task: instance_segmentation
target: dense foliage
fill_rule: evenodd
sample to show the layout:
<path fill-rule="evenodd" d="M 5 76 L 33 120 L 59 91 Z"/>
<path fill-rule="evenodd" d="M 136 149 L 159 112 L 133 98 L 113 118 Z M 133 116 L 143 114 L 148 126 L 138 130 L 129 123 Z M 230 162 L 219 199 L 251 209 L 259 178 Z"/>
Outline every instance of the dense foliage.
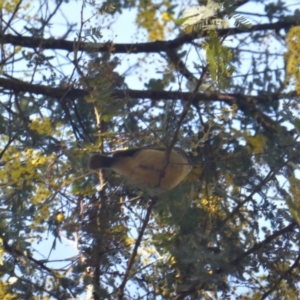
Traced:
<path fill-rule="evenodd" d="M 299 139 L 300 49 L 299 3 L 295 1 L 264 1 L 230 0 L 224 1 L 138 0 L 91 1 L 1 0 L 1 16 L 0 185 L 0 299 L 299 299 L 300 223 Z M 106 153 L 147 145 L 171 149 L 178 145 L 188 153 L 193 163 L 193 170 L 180 185 L 168 192 L 153 196 L 111 171 L 92 172 L 87 168 L 90 154 L 97 151 Z M 190 17 L 187 11 L 200 15 Z"/>

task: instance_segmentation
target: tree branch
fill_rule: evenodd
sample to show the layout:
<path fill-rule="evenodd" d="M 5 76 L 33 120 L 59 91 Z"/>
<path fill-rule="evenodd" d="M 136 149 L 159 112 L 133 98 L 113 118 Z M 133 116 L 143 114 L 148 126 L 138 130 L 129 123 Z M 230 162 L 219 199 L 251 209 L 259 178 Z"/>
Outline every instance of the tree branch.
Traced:
<path fill-rule="evenodd" d="M 287 226 L 277 231 L 275 231 L 263 241 L 259 243 L 257 243 L 251 248 L 243 253 L 238 257 L 230 262 L 229 264 L 235 266 L 242 260 L 248 256 L 261 249 L 273 240 L 278 237 L 285 233 L 290 232 L 296 227 L 299 226 L 296 222 L 292 222 Z M 178 294 L 174 299 L 174 300 L 178 300 L 183 299 L 187 296 L 202 288 L 203 288 L 203 283 L 195 282 L 188 290 L 178 293 Z M 296 260 L 294 263 L 285 273 L 287 273 L 294 269 L 298 263 L 300 258 L 298 256 Z M 218 269 L 216 273 L 221 273 L 225 270 L 222 269 Z M 266 298 L 261 298 L 264 299 Z"/>
<path fill-rule="evenodd" d="M 143 99 L 160 100 L 167 100 L 172 99 L 186 101 L 189 103 L 192 98 L 192 104 L 197 106 L 199 102 L 223 101 L 229 105 L 236 103 L 241 110 L 252 114 L 255 118 L 257 122 L 270 132 L 276 132 L 277 124 L 274 120 L 262 112 L 257 108 L 257 104 L 270 103 L 285 98 L 292 98 L 296 97 L 296 93 L 289 93 L 281 94 L 277 93 L 255 96 L 249 95 L 245 95 L 238 93 L 221 93 L 215 92 L 205 93 L 195 92 L 167 91 L 139 90 L 127 89 L 119 89 L 112 91 L 111 96 L 121 98 L 127 97 Z M 0 87 L 16 92 L 33 93 L 52 97 L 58 99 L 62 102 L 68 98 L 73 99 L 82 98 L 88 95 L 88 91 L 81 89 L 76 89 L 71 86 L 66 88 L 55 88 L 44 85 L 33 84 L 18 80 L 0 78 Z"/>
<path fill-rule="evenodd" d="M 112 96 L 123 98 L 127 96 L 134 98 L 157 100 L 168 100 L 172 99 L 188 101 L 193 97 L 193 104 L 196 104 L 200 101 L 206 102 L 215 101 L 223 101 L 229 104 L 239 103 L 241 105 L 253 105 L 277 101 L 288 98 L 290 99 L 298 96 L 294 93 L 269 93 L 264 96 L 260 95 L 258 96 L 246 95 L 238 93 L 225 93 L 211 92 L 205 93 L 197 92 L 196 94 L 193 92 L 171 91 L 140 90 L 128 89 L 117 89 L 112 92 Z M 0 78 L 0 86 L 5 90 L 12 90 L 17 93 L 20 92 L 26 93 L 27 92 L 45 96 L 49 96 L 57 99 L 64 100 L 68 98 L 71 99 L 76 99 L 87 96 L 89 92 L 85 90 L 71 87 L 73 86 L 63 88 L 59 87 L 52 87 L 45 85 L 37 84 L 33 84 L 19 80 Z"/>
<path fill-rule="evenodd" d="M 297 223 L 296 222 L 292 222 L 287 226 L 277 231 L 274 231 L 273 234 L 269 235 L 265 240 L 259 243 L 257 243 L 251 248 L 243 253 L 238 257 L 230 262 L 231 265 L 235 265 L 248 256 L 261 249 L 266 245 L 276 238 L 280 236 L 285 233 L 290 232 L 296 227 L 298 226 L 299 227 Z"/>
<path fill-rule="evenodd" d="M 267 298 L 279 285 L 281 281 L 287 277 L 296 267 L 297 269 L 300 259 L 300 253 L 294 262 L 291 267 L 284 272 L 283 273 L 279 278 L 267 292 L 265 292 L 261 298 L 261 300 L 263 300 Z"/>
<path fill-rule="evenodd" d="M 207 36 L 207 32 L 201 32 L 201 35 L 194 33 L 184 35 L 168 41 L 161 41 L 141 43 L 125 43 L 115 44 L 111 42 L 99 43 L 98 44 L 86 42 L 77 42 L 51 38 L 47 39 L 18 35 L 4 34 L 0 35 L 0 44 L 11 44 L 15 46 L 20 46 L 30 48 L 34 48 L 39 47 L 44 49 L 61 50 L 72 52 L 75 50 L 95 53 L 96 52 L 105 52 L 109 51 L 115 53 L 156 53 L 162 51 L 167 51 L 181 46 L 187 43 L 191 43 L 194 39 Z M 230 28 L 217 30 L 219 36 L 225 36 L 241 34 L 264 30 L 273 30 L 288 29 L 293 26 L 299 25 L 300 21 L 295 19 L 295 20 L 282 21 L 274 23 L 259 24 L 247 29 Z"/>
<path fill-rule="evenodd" d="M 44 265 L 44 261 L 37 260 L 30 255 L 17 249 L 10 246 L 3 236 L 1 236 L 3 247 L 5 251 L 14 257 L 16 255 L 20 257 L 22 257 L 31 261 L 37 265 L 42 269 L 45 270 L 51 274 L 54 275 L 54 274 L 53 270 Z"/>
<path fill-rule="evenodd" d="M 137 239 L 134 246 L 132 253 L 129 260 L 125 274 L 122 282 L 119 287 L 118 294 L 117 293 L 118 300 L 122 300 L 124 295 L 124 289 L 126 284 L 132 267 L 136 256 L 137 255 L 137 251 L 139 247 L 146 228 L 150 219 L 150 216 L 153 208 L 156 203 L 156 198 L 153 199 L 152 198 L 148 206 L 145 218 L 143 222 L 143 224 Z"/>

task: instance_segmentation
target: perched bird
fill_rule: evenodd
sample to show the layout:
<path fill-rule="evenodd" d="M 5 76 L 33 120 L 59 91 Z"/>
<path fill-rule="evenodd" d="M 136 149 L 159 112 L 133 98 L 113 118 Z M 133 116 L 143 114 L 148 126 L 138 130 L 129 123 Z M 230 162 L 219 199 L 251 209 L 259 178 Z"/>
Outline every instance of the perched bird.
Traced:
<path fill-rule="evenodd" d="M 179 148 L 173 148 L 168 158 L 166 156 L 166 149 L 144 148 L 137 148 L 135 149 L 124 150 L 115 152 L 112 156 L 106 156 L 98 153 L 94 154 L 90 157 L 89 166 L 91 170 L 103 169 L 108 168 L 130 179 L 135 184 L 144 184 L 147 186 L 154 188 L 160 188 L 165 190 L 169 190 L 173 188 L 181 182 L 187 174 L 191 171 L 192 167 L 186 153 Z"/>

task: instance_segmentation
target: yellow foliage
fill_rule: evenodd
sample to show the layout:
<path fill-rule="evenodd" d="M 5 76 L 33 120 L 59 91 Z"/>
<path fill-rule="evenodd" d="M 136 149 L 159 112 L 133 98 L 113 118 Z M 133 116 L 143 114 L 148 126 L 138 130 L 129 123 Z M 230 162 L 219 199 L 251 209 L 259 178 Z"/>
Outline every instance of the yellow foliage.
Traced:
<path fill-rule="evenodd" d="M 256 300 L 261 299 L 262 295 L 260 291 L 255 291 L 257 292 L 254 292 L 250 294 L 248 292 L 248 294 L 243 296 L 243 299 L 246 300 Z"/>
<path fill-rule="evenodd" d="M 261 153 L 263 152 L 265 139 L 263 135 L 259 134 L 258 134 L 254 136 L 249 136 L 246 138 L 248 143 L 248 149 L 249 147 L 251 151 L 255 153 Z"/>
<path fill-rule="evenodd" d="M 35 131 L 39 133 L 39 134 L 52 135 L 53 131 L 52 126 L 50 120 L 50 118 L 34 118 L 29 126 L 30 129 Z"/>
<path fill-rule="evenodd" d="M 44 180 L 44 172 L 38 172 L 38 169 L 46 167 L 49 161 L 53 161 L 53 156 L 49 157 L 39 151 L 35 151 L 31 148 L 27 148 L 24 152 L 19 152 L 18 147 L 10 146 L 7 150 L 3 155 L 2 159 L 4 163 L 0 168 L 0 179 L 3 185 L 7 187 L 14 185 L 14 188 L 22 188 L 25 181 L 28 180 L 36 180 L 40 179 Z"/>
<path fill-rule="evenodd" d="M 162 292 L 162 295 L 165 297 L 170 297 L 170 296 L 172 292 L 166 289 L 165 288 Z"/>
<path fill-rule="evenodd" d="M 36 195 L 32 195 L 34 196 L 30 198 L 31 203 L 34 205 L 38 205 L 46 200 L 51 194 L 51 193 L 48 188 L 44 187 L 46 186 L 39 185 L 35 194 Z"/>
<path fill-rule="evenodd" d="M 215 214 L 221 211 L 222 209 L 220 206 L 220 202 L 221 202 L 223 198 L 214 196 L 211 196 L 207 198 L 209 199 L 204 198 L 200 199 L 200 204 L 201 208 L 205 210 L 210 214 Z"/>
<path fill-rule="evenodd" d="M 149 40 L 153 41 L 158 40 L 163 40 L 165 37 L 165 29 L 168 29 L 164 25 L 165 23 L 173 21 L 173 15 L 165 9 L 170 7 L 169 1 L 163 1 L 158 5 L 146 0 L 142 0 L 139 4 L 139 11 L 137 15 L 136 21 L 137 25 L 144 29 L 148 32 L 148 36 Z M 163 11 L 161 12 L 156 8 L 159 6 Z M 159 21 L 159 12 L 160 14 L 160 18 L 162 22 Z"/>
<path fill-rule="evenodd" d="M 47 221 L 50 215 L 50 209 L 48 205 L 41 205 L 41 206 L 37 211 L 34 217 L 33 223 L 29 226 L 35 230 L 36 229 L 35 226 L 42 224 L 46 219 Z"/>
<path fill-rule="evenodd" d="M 20 2 L 20 0 L 0 0 L 0 8 L 1 10 L 5 10 L 7 12 L 14 12 L 16 8 L 16 7 Z M 25 8 L 29 6 L 27 5 L 26 5 Z"/>
<path fill-rule="evenodd" d="M 0 282 L 0 299 L 5 300 L 16 300 L 20 299 L 18 295 L 14 294 L 8 292 L 8 284 L 4 282 Z"/>
<path fill-rule="evenodd" d="M 0 248 L 0 266 L 3 265 L 3 256 L 5 253 L 4 249 L 1 245 Z M 2 243 L 2 239 L 1 237 L 1 241 Z"/>
<path fill-rule="evenodd" d="M 134 239 L 127 236 L 124 240 L 125 244 L 128 246 L 132 245 L 136 242 L 135 241 Z"/>
<path fill-rule="evenodd" d="M 171 266 L 175 265 L 177 262 L 175 257 L 173 256 L 170 257 L 170 262 Z"/>
<path fill-rule="evenodd" d="M 290 196 L 288 197 L 286 197 L 286 202 L 293 217 L 299 224 L 300 222 L 300 199 L 299 194 L 300 196 L 300 180 L 298 179 L 297 179 L 294 175 L 289 178 L 289 182 L 290 188 L 289 187 Z"/>
<path fill-rule="evenodd" d="M 4 300 L 19 300 L 20 298 L 18 295 L 10 293 L 9 293 L 5 295 L 3 299 Z"/>
<path fill-rule="evenodd" d="M 92 185 L 87 185 L 86 187 L 82 187 L 78 188 L 78 186 L 74 185 L 72 191 L 73 194 L 75 195 L 88 196 L 93 194 L 97 191 L 95 187 Z M 68 185 L 68 181 L 65 181 L 65 184 Z"/>
<path fill-rule="evenodd" d="M 60 223 L 64 220 L 64 215 L 61 213 L 60 213 L 56 215 L 56 221 Z"/>
<path fill-rule="evenodd" d="M 106 230 L 108 232 L 106 233 L 113 234 L 120 234 L 125 233 L 127 232 L 127 228 L 125 226 L 121 225 L 117 225 L 113 227 Z"/>
<path fill-rule="evenodd" d="M 149 40 L 152 41 L 159 40 L 163 40 L 164 38 L 164 28 L 162 24 L 157 22 L 156 27 L 153 27 L 149 32 Z"/>
<path fill-rule="evenodd" d="M 287 35 L 286 42 L 288 48 L 288 52 L 285 54 L 286 64 L 286 69 L 287 77 L 293 80 L 295 84 L 295 89 L 298 94 L 300 94 L 300 67 L 299 69 L 300 61 L 300 26 L 294 26 L 296 27 L 292 27 Z"/>
<path fill-rule="evenodd" d="M 174 20 L 173 14 L 171 14 L 166 11 L 161 14 L 161 19 L 166 23 Z"/>

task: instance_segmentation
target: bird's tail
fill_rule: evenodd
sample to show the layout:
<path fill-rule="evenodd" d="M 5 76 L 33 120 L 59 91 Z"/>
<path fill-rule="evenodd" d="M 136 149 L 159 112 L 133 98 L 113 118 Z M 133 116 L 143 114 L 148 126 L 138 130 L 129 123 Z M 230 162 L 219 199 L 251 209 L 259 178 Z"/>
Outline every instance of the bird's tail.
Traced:
<path fill-rule="evenodd" d="M 105 168 L 111 168 L 114 162 L 114 158 L 107 156 L 102 155 L 98 153 L 97 153 L 95 154 L 94 154 L 90 157 L 89 166 L 90 169 L 93 170 Z"/>

